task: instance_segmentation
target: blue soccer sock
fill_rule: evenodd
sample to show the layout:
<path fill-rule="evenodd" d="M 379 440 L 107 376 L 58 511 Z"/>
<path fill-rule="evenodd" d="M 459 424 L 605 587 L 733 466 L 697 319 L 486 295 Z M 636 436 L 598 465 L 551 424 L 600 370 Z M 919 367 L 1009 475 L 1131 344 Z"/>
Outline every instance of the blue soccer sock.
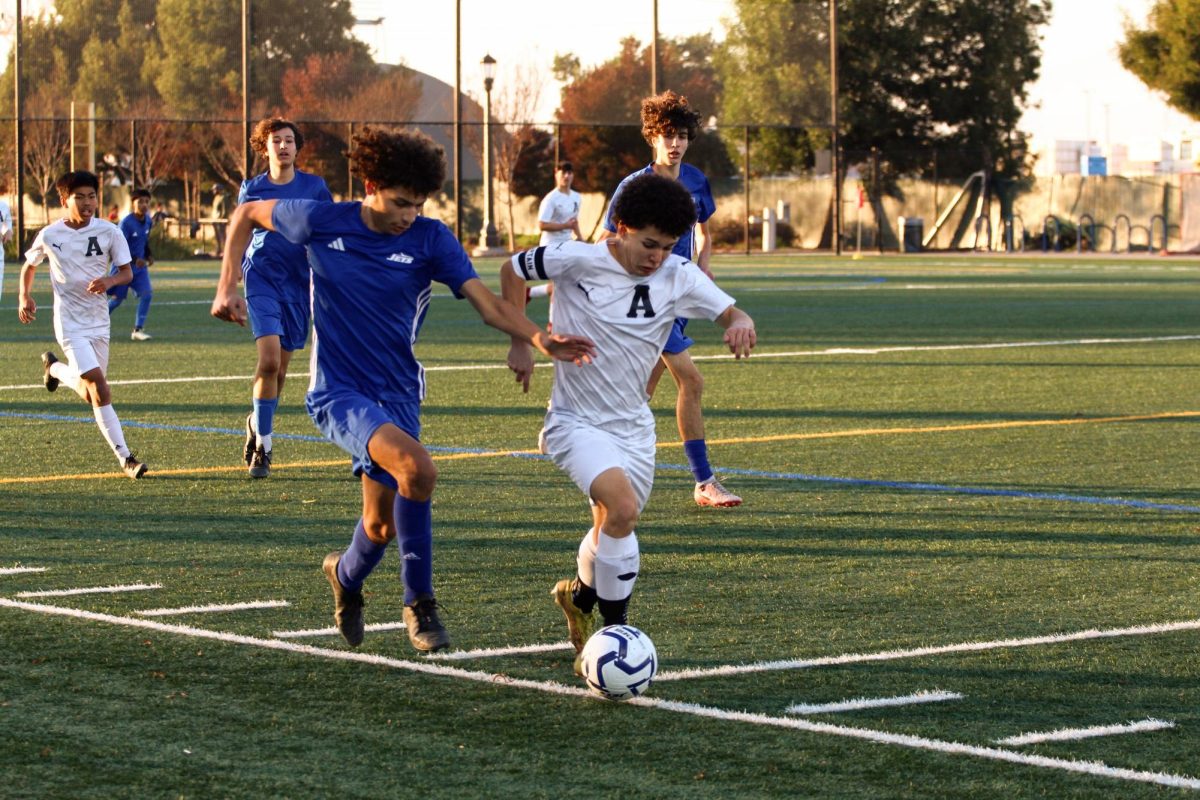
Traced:
<path fill-rule="evenodd" d="M 152 294 L 148 293 L 139 297 L 135 320 L 135 328 L 140 330 L 145 326 L 152 298 Z"/>
<path fill-rule="evenodd" d="M 432 525 L 431 516 L 431 500 L 415 501 L 397 494 L 394 505 L 394 513 L 397 530 L 397 540 L 402 560 L 401 574 L 404 585 L 404 603 L 410 606 L 419 595 L 433 595 Z"/>
<path fill-rule="evenodd" d="M 706 439 L 695 439 L 683 442 L 684 451 L 696 482 L 700 484 L 706 483 L 712 480 L 714 475 L 708 459 Z"/>
<path fill-rule="evenodd" d="M 372 542 L 366 534 L 361 518 L 357 525 L 350 545 L 340 557 L 337 568 L 337 579 L 347 591 L 360 591 L 365 580 L 378 564 L 386 552 L 388 545 Z"/>
<path fill-rule="evenodd" d="M 271 450 L 270 438 L 273 428 L 273 416 L 278 405 L 278 398 L 265 399 L 253 398 L 254 429 L 258 437 L 257 444 L 267 450 Z"/>

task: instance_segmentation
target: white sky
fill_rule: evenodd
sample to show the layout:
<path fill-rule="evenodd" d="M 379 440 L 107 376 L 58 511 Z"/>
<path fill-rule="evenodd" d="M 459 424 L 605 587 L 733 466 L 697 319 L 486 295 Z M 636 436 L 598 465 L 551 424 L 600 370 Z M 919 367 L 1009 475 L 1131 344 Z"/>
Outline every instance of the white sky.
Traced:
<path fill-rule="evenodd" d="M 1042 78 L 1031 88 L 1030 99 L 1037 105 L 1025 114 L 1021 127 L 1034 135 L 1035 144 L 1052 144 L 1054 139 L 1093 139 L 1103 146 L 1109 141 L 1139 147 L 1162 139 L 1177 144 L 1183 130 L 1200 131 L 1200 123 L 1172 110 L 1119 64 L 1115 50 L 1123 35 L 1122 22 L 1126 13 L 1139 24 L 1144 24 L 1153 0 L 1054 0 L 1051 23 L 1044 28 Z M 478 95 L 483 93 L 479 61 L 487 52 L 498 60 L 497 85 L 505 79 L 505 69 L 521 65 L 545 72 L 539 119 L 549 121 L 557 104 L 559 87 L 549 73 L 555 53 L 574 52 L 585 66 L 595 65 L 617 54 L 622 37 L 635 34 L 644 44 L 650 40 L 653 22 L 653 0 L 604 0 L 592 8 L 567 0 L 462 0 L 462 79 L 464 90 Z M 453 85 L 454 75 L 454 5 L 453 0 L 353 0 L 358 19 L 385 18 L 381 26 L 359 26 L 357 33 L 383 61 L 404 63 Z M 729 0 L 658 0 L 660 36 L 673 37 L 708 31 L 723 39 L 721 18 L 733 15 Z"/>

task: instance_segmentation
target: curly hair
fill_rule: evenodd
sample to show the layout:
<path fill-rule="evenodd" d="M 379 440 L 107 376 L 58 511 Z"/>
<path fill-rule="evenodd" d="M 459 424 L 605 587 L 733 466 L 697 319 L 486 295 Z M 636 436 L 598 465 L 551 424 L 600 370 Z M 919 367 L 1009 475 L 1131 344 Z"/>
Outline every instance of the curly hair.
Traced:
<path fill-rule="evenodd" d="M 641 106 L 642 134 L 647 143 L 653 146 L 656 137 L 669 131 L 685 134 L 690 142 L 699 135 L 701 114 L 689 106 L 686 98 L 672 91 L 668 90 L 659 94 L 643 99 Z"/>
<path fill-rule="evenodd" d="M 392 131 L 364 127 L 360 133 L 354 135 L 351 150 L 345 154 L 351 159 L 353 176 L 380 189 L 400 187 L 425 196 L 441 190 L 445 181 L 446 165 L 443 148 L 428 136 L 418 131 L 405 129 Z"/>
<path fill-rule="evenodd" d="M 695 225 L 697 218 L 694 201 L 690 193 L 676 180 L 652 173 L 646 173 L 636 176 L 623 186 L 612 207 L 612 216 L 618 222 L 634 230 L 652 226 L 663 233 L 675 237 L 680 237 Z"/>
<path fill-rule="evenodd" d="M 303 135 L 295 123 L 283 118 L 272 117 L 260 120 L 256 125 L 249 139 L 250 144 L 255 153 L 261 156 L 267 156 L 267 144 L 272 134 L 287 127 L 293 132 L 297 153 L 302 149 L 305 141 Z"/>
<path fill-rule="evenodd" d="M 61 202 L 65 204 L 68 197 L 78 189 L 84 187 L 89 187 L 99 192 L 99 179 L 94 173 L 84 170 L 78 170 L 65 173 L 56 180 L 55 187 L 59 195 Z"/>

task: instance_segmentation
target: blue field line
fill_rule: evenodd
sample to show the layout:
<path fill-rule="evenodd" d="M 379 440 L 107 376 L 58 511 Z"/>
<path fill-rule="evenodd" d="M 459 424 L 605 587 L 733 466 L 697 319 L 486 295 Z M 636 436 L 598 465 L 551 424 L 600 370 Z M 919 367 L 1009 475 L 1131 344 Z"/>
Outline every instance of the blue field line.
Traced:
<path fill-rule="evenodd" d="M 1200 506 L 1151 502 L 1119 498 L 949 485 L 920 482 L 891 481 L 741 469 L 722 467 L 723 474 L 804 482 L 893 489 L 918 492 L 944 493 L 1040 500 L 1191 513 L 1200 513 Z M 122 421 L 122 427 L 166 431 L 212 433 L 242 437 L 245 429 L 230 429 L 201 426 L 186 426 Z M 492 454 L 536 460 L 549 460 L 546 455 L 524 452 L 503 453 L 490 448 L 470 448 L 438 446 L 423 443 L 425 448 L 431 453 L 485 455 Z M 0 418 L 13 418 L 60 422 L 95 424 L 94 418 L 90 417 L 0 411 Z M 274 439 L 322 443 L 330 443 L 323 436 L 273 433 Z M 657 463 L 656 469 L 690 473 L 690 465 Z"/>
<path fill-rule="evenodd" d="M 1046 492 L 1033 492 L 1018 490 L 949 485 L 919 482 L 892 481 L 750 470 L 722 467 L 720 471 L 724 474 L 818 483 L 828 483 L 853 486 L 898 489 L 909 491 L 962 494 L 1064 502 L 1192 513 L 1200 513 L 1200 506 L 1151 502 L 1121 498 L 1080 495 Z M 691 471 L 686 465 L 674 465 L 658 464 L 659 468 Z"/>

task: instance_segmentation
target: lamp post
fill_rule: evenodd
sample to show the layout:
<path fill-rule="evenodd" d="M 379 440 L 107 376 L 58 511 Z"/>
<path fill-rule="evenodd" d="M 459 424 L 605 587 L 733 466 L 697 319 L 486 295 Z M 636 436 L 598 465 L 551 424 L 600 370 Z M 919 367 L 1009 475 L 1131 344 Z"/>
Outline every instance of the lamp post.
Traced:
<path fill-rule="evenodd" d="M 485 97 L 483 135 L 483 159 L 485 214 L 480 234 L 480 243 L 472 253 L 476 256 L 492 256 L 505 254 L 499 245 L 499 238 L 494 222 L 493 180 L 491 134 L 491 92 L 494 82 L 496 66 L 496 60 L 488 54 L 482 58 L 481 65 L 484 76 Z"/>

